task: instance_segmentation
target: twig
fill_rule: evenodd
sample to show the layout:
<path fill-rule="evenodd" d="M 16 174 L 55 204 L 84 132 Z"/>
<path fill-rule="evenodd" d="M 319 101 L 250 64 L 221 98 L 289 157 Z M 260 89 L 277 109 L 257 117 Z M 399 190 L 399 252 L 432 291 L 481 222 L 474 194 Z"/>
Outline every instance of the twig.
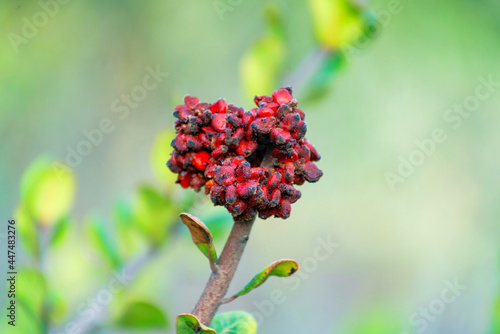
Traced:
<path fill-rule="evenodd" d="M 328 49 L 320 48 L 311 51 L 297 68 L 283 79 L 282 84 L 284 86 L 289 86 L 293 87 L 295 92 L 304 93 L 303 91 L 305 87 L 308 82 L 318 70 L 324 62 L 328 57 L 336 52 Z"/>
<path fill-rule="evenodd" d="M 192 313 L 205 325 L 210 325 L 212 320 L 227 292 L 229 285 L 233 278 L 249 237 L 250 232 L 255 219 L 248 220 L 241 220 L 235 219 L 233 227 L 222 253 L 218 262 L 219 271 L 212 273 L 206 286 L 201 296 Z"/>
<path fill-rule="evenodd" d="M 159 253 L 160 249 L 156 248 L 150 247 L 144 254 L 137 259 L 130 261 L 123 265 L 121 270 L 124 272 L 134 280 L 139 272 L 156 257 Z M 75 314 L 64 324 L 58 327 L 62 328 L 66 328 L 70 324 L 78 324 L 78 333 L 85 333 L 99 324 L 103 321 L 108 313 L 112 303 L 109 303 L 96 315 L 91 319 L 84 322 L 81 321 L 81 314 Z M 106 282 L 109 282 L 114 276 L 115 271 L 107 278 Z M 55 329 L 53 327 L 51 331 L 52 333 Z M 130 281 L 129 285 L 132 283 Z"/>

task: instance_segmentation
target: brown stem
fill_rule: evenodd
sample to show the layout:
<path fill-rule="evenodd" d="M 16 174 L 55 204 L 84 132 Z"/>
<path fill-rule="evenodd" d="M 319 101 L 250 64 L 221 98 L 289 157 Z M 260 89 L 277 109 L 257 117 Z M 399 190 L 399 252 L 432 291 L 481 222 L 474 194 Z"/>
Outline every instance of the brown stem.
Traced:
<path fill-rule="evenodd" d="M 230 283 L 233 278 L 249 237 L 250 232 L 255 219 L 248 220 L 241 220 L 235 219 L 233 227 L 218 262 L 218 271 L 212 273 L 206 286 L 201 296 L 192 313 L 199 319 L 202 324 L 209 326 L 216 312 L 227 292 Z"/>

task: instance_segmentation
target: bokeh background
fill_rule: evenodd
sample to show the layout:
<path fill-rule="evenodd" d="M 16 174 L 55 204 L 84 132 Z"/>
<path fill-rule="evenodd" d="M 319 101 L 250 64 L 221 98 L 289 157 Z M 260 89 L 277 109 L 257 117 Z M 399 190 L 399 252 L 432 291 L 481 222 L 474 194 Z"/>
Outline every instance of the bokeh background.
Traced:
<path fill-rule="evenodd" d="M 473 101 L 482 79 L 500 82 L 500 2 L 493 0 L 410 0 L 355 3 L 361 22 L 378 28 L 354 37 L 346 33 L 333 41 L 318 34 L 318 16 L 311 10 L 318 1 L 97 1 L 68 1 L 48 10 L 55 14 L 33 31 L 25 27 L 43 7 L 36 1 L 3 0 L 0 4 L 0 158 L 0 199 L 3 224 L 14 215 L 26 231 L 19 242 L 17 264 L 20 269 L 18 327 L 8 327 L 2 315 L 1 333 L 72 333 L 63 326 L 73 322 L 82 325 L 82 313 L 116 273 L 129 268 L 136 277 L 96 307 L 88 333 L 148 332 L 134 317 L 143 319 L 154 313 L 152 323 L 167 327 L 149 331 L 174 333 L 175 315 L 191 311 L 210 273 L 205 259 L 193 246 L 186 230 L 175 217 L 183 208 L 205 220 L 214 233 L 220 251 L 230 227 L 224 208 L 213 208 L 202 196 L 169 184 L 171 178 L 161 171 L 170 153 L 166 143 L 173 124 L 172 110 L 187 93 L 209 102 L 220 98 L 251 109 L 253 94 L 269 94 L 281 84 L 293 84 L 308 123 L 308 139 L 321 151 L 324 176 L 318 183 L 301 186 L 302 199 L 293 206 L 291 219 L 258 220 L 230 292 L 235 292 L 263 267 L 280 258 L 295 258 L 303 268 L 292 280 L 273 278 L 256 291 L 220 308 L 220 312 L 241 309 L 254 314 L 259 321 L 259 333 L 458 333 L 462 334 L 500 333 L 499 289 L 500 113 L 500 86 L 491 86 L 489 97 L 480 100 L 470 113 L 451 122 L 444 119 L 452 107 Z M 110 119 L 114 128 L 73 168 L 64 171 L 76 179 L 74 203 L 57 224 L 26 217 L 22 181 L 28 166 L 67 162 L 67 153 L 86 139 L 84 132 L 98 128 L 103 119 Z M 434 130 L 443 130 L 446 140 L 435 144 L 435 151 L 391 186 L 387 172 L 397 175 L 400 164 L 419 149 L 416 142 L 431 138 Z M 144 81 L 150 67 L 169 74 L 125 115 L 112 106 Z M 168 220 L 169 236 L 157 241 L 153 252 L 133 225 L 142 219 L 156 221 L 163 228 Z M 327 36 L 337 36 L 345 25 L 360 23 L 345 13 L 327 17 L 338 30 L 329 30 Z M 327 240 L 338 245 L 326 259 L 317 257 L 315 250 Z M 445 303 L 441 292 L 456 281 L 459 285 L 454 301 Z M 275 289 L 282 295 L 280 303 L 269 303 Z M 328 53 L 329 67 L 315 71 Z M 60 238 L 49 231 L 49 225 L 62 230 Z M 145 312 L 144 304 L 154 305 L 154 312 Z M 129 310 L 126 306 L 137 301 L 144 303 Z M 167 233 L 146 229 L 149 236 Z M 42 197 L 50 203 L 54 194 L 47 193 Z M 312 70 L 317 80 L 305 80 Z M 349 56 L 335 63 L 344 50 Z M 2 290 L 2 305 L 8 300 Z M 0 261 L 5 270 L 5 255 Z"/>

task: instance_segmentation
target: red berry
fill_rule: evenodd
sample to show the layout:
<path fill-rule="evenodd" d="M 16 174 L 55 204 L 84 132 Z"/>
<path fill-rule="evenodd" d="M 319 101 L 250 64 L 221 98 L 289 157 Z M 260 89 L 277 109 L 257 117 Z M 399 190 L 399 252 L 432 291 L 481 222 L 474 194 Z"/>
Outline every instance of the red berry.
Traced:
<path fill-rule="evenodd" d="M 256 142 L 252 141 L 250 141 L 242 140 L 239 144 L 236 150 L 236 153 L 245 157 L 247 157 L 251 155 L 257 149 L 258 145 Z"/>
<path fill-rule="evenodd" d="M 288 103 L 292 100 L 292 97 L 289 91 L 283 88 L 273 92 L 272 96 L 274 101 L 278 104 L 281 105 Z"/>
<path fill-rule="evenodd" d="M 318 161 L 322 158 L 321 157 L 319 153 L 313 145 L 311 144 L 310 144 L 306 139 L 305 144 L 309 149 L 310 151 L 310 157 L 311 161 Z"/>
<path fill-rule="evenodd" d="M 289 114 L 285 115 L 283 119 L 280 124 L 282 128 L 288 131 L 294 131 L 301 119 L 300 118 L 299 114 L 295 113 L 293 114 Z"/>
<path fill-rule="evenodd" d="M 265 168 L 261 167 L 255 167 L 251 169 L 250 174 L 250 178 L 253 180 L 261 181 L 266 175 L 266 171 Z"/>
<path fill-rule="evenodd" d="M 259 185 L 260 184 L 254 181 L 249 181 L 247 182 L 238 184 L 237 189 L 238 196 L 242 198 L 247 198 L 255 194 L 257 191 Z"/>
<path fill-rule="evenodd" d="M 251 127 L 255 132 L 263 134 L 269 134 L 276 124 L 276 118 L 274 117 L 265 117 L 267 118 L 262 118 L 256 119 L 253 123 L 252 121 Z"/>
<path fill-rule="evenodd" d="M 225 188 L 219 185 L 213 185 L 210 193 L 212 202 L 217 205 L 223 205 L 225 202 Z"/>
<path fill-rule="evenodd" d="M 211 124 L 214 129 L 219 132 L 221 132 L 225 130 L 227 122 L 226 121 L 226 114 L 215 114 L 212 119 Z"/>
<path fill-rule="evenodd" d="M 289 201 L 285 199 L 282 199 L 280 202 L 278 209 L 278 216 L 285 219 L 289 217 L 291 212 L 291 205 Z"/>
<path fill-rule="evenodd" d="M 293 138 L 298 140 L 305 136 L 305 135 L 307 131 L 307 124 L 303 121 L 299 121 L 298 125 L 297 126 L 293 132 L 292 135 Z"/>
<path fill-rule="evenodd" d="M 191 109 L 195 108 L 195 106 L 199 103 L 199 99 L 198 98 L 187 95 L 184 97 L 184 101 L 186 106 L 187 107 Z"/>
<path fill-rule="evenodd" d="M 235 216 L 242 214 L 248 206 L 247 202 L 246 202 L 242 200 L 238 199 L 233 206 L 232 214 Z"/>
<path fill-rule="evenodd" d="M 178 177 L 178 181 L 183 188 L 187 188 L 190 186 L 191 178 L 189 173 L 185 172 L 181 172 Z"/>
<path fill-rule="evenodd" d="M 245 166 L 241 165 L 236 168 L 237 183 L 238 182 L 242 183 L 244 182 L 250 179 L 251 179 L 251 167 L 249 166 Z"/>
<path fill-rule="evenodd" d="M 230 204 L 234 204 L 237 198 L 237 188 L 233 185 L 229 185 L 226 189 L 226 202 Z"/>
<path fill-rule="evenodd" d="M 234 167 L 228 166 L 222 166 L 224 167 L 220 167 L 219 172 L 215 171 L 214 179 L 217 184 L 225 186 L 232 184 L 236 181 L 236 179 L 234 173 Z"/>
<path fill-rule="evenodd" d="M 272 174 L 272 175 L 269 179 L 267 186 L 270 189 L 268 190 L 273 190 L 277 188 L 281 182 L 282 175 L 278 172 L 276 172 Z"/>
<path fill-rule="evenodd" d="M 200 151 L 193 156 L 192 162 L 195 167 L 200 170 L 204 170 L 207 165 L 209 164 L 211 155 L 208 152 L 204 151 Z"/>
<path fill-rule="evenodd" d="M 214 113 L 226 113 L 227 109 L 227 105 L 224 99 L 220 99 L 214 103 L 210 108 L 210 110 Z"/>
<path fill-rule="evenodd" d="M 281 198 L 281 192 L 279 189 L 275 189 L 272 193 L 270 199 L 270 205 L 271 207 L 275 207 L 275 206 L 279 205 Z"/>
<path fill-rule="evenodd" d="M 290 141 L 291 137 L 290 133 L 282 129 L 279 128 L 275 128 L 271 130 L 271 141 L 277 145 L 281 145 L 286 143 Z"/>
<path fill-rule="evenodd" d="M 276 116 L 276 112 L 271 109 L 266 107 L 264 108 L 259 109 L 257 113 L 257 117 L 261 118 L 266 117 Z"/>
<path fill-rule="evenodd" d="M 304 164 L 303 171 L 303 175 L 305 179 L 309 182 L 316 182 L 322 177 L 323 173 L 313 162 L 308 162 Z"/>

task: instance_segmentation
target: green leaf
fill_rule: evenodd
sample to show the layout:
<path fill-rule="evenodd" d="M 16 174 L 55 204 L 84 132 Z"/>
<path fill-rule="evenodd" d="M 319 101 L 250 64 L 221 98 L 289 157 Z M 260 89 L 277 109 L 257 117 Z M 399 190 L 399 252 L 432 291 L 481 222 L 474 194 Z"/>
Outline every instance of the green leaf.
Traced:
<path fill-rule="evenodd" d="M 346 44 L 352 44 L 361 36 L 366 33 L 366 23 L 364 17 L 364 8 L 359 4 L 351 0 L 309 0 L 310 8 L 313 20 L 313 24 L 316 37 L 320 44 L 325 48 L 331 50 L 337 49 Z"/>
<path fill-rule="evenodd" d="M 118 325 L 126 328 L 141 329 L 164 329 L 168 327 L 168 321 L 165 315 L 158 307 L 147 302 L 137 301 L 126 306 L 124 311 L 118 321 Z"/>
<path fill-rule="evenodd" d="M 102 255 L 111 265 L 114 268 L 118 267 L 121 263 L 121 261 L 115 240 L 113 238 L 109 232 L 106 228 L 106 222 L 96 217 L 91 217 L 86 220 L 85 226 L 85 230 L 87 238 L 94 247 L 98 253 Z"/>
<path fill-rule="evenodd" d="M 20 206 L 16 210 L 14 214 L 15 219 L 21 242 L 27 251 L 32 257 L 37 258 L 39 257 L 39 241 L 38 236 L 37 227 L 27 211 L 24 207 Z"/>
<path fill-rule="evenodd" d="M 167 130 L 159 133 L 155 138 L 150 153 L 150 162 L 152 170 L 155 175 L 163 184 L 167 186 L 174 185 L 177 178 L 177 174 L 173 173 L 166 165 L 166 163 L 170 157 L 170 153 L 172 150 L 171 143 L 175 136 L 175 132 L 172 130 Z"/>
<path fill-rule="evenodd" d="M 261 285 L 271 276 L 284 277 L 288 277 L 294 274 L 298 269 L 298 263 L 293 260 L 280 260 L 273 263 L 257 275 L 239 292 L 231 297 L 227 298 L 222 302 L 227 303 L 235 299 L 240 296 L 244 295 L 255 289 Z"/>
<path fill-rule="evenodd" d="M 170 227 L 176 222 L 174 206 L 171 201 L 152 187 L 147 185 L 144 185 L 139 188 L 135 201 L 134 206 L 135 217 L 141 228 L 152 243 L 157 246 L 164 242 L 168 236 L 170 231 Z"/>
<path fill-rule="evenodd" d="M 67 310 L 67 306 L 62 296 L 54 291 L 50 291 L 47 297 L 47 307 L 50 317 L 51 322 L 58 323 L 63 320 L 66 314 Z"/>
<path fill-rule="evenodd" d="M 336 77 L 336 75 L 343 67 L 345 63 L 345 59 L 343 54 L 339 52 L 332 52 L 326 57 L 324 61 L 312 77 L 307 84 L 306 93 L 301 99 L 305 103 L 309 103 L 314 102 L 324 97 L 330 89 L 332 83 Z"/>
<path fill-rule="evenodd" d="M 25 268 L 18 271 L 16 286 L 19 287 L 16 291 L 16 300 L 25 307 L 26 311 L 36 319 L 41 319 L 42 309 L 47 292 L 47 286 L 45 278 L 38 270 L 31 268 Z"/>
<path fill-rule="evenodd" d="M 4 316 L 5 320 L 0 323 L 0 333 L 23 333 L 38 334 L 42 334 L 47 333 L 43 329 L 40 317 L 37 317 L 31 313 L 23 303 L 19 301 L 16 304 L 16 315 L 15 328 L 7 323 L 12 320 Z"/>
<path fill-rule="evenodd" d="M 211 262 L 215 263 L 218 261 L 216 251 L 213 244 L 213 239 L 211 234 L 209 230 L 203 222 L 197 218 L 187 213 L 182 213 L 179 215 L 182 221 L 188 228 L 191 234 L 192 239 L 195 244 L 200 250 Z"/>
<path fill-rule="evenodd" d="M 258 39 L 250 48 L 243 57 L 240 64 L 240 70 L 242 81 L 242 85 L 246 94 L 249 98 L 253 98 L 255 94 L 260 95 L 265 94 L 277 88 L 282 71 L 285 58 L 285 45 L 283 35 L 283 24 L 278 11 L 273 7 L 269 7 L 267 11 L 267 29 L 266 34 Z"/>
<path fill-rule="evenodd" d="M 200 322 L 194 315 L 188 314 L 181 314 L 177 316 L 176 322 L 177 334 L 218 334 L 212 329 L 207 327 L 200 323 Z"/>
<path fill-rule="evenodd" d="M 51 231 L 50 241 L 49 242 L 51 246 L 55 246 L 59 245 L 68 234 L 69 231 L 72 223 L 70 219 L 67 217 L 63 217 L 65 218 L 59 219 L 59 220 L 53 227 Z"/>
<path fill-rule="evenodd" d="M 144 237 L 138 225 L 130 204 L 121 200 L 115 203 L 113 210 L 113 218 L 114 228 L 117 232 L 118 238 L 120 241 L 118 246 L 123 258 L 128 258 L 136 254 L 145 243 Z"/>
<path fill-rule="evenodd" d="M 53 224 L 68 213 L 73 204 L 75 191 L 75 179 L 72 170 L 57 163 L 52 163 L 46 158 L 40 158 L 30 165 L 24 173 L 21 183 L 21 197 L 23 206 L 25 206 L 34 220 L 48 226 Z"/>
<path fill-rule="evenodd" d="M 240 311 L 231 312 L 225 313 L 215 316 L 210 326 L 219 334 L 253 334 L 257 333 L 257 323 L 254 317 L 250 314 L 245 312 Z"/>

